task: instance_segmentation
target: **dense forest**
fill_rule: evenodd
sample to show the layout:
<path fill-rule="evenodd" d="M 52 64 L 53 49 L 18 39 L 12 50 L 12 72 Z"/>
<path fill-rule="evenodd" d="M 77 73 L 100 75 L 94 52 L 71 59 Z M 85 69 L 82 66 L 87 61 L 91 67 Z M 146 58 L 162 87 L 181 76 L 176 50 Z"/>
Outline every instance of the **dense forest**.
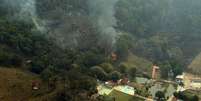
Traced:
<path fill-rule="evenodd" d="M 167 78 L 167 71 L 173 70 L 175 76 L 182 73 L 196 56 L 201 52 L 201 31 L 200 27 L 201 23 L 201 9 L 199 9 L 201 5 L 201 0 L 107 0 L 103 1 L 99 0 L 14 0 L 0 0 L 0 65 L 2 66 L 19 68 L 40 75 L 41 79 L 47 82 L 53 82 L 55 95 L 47 101 L 89 101 L 91 95 L 95 94 L 97 91 L 96 89 L 97 79 L 104 81 L 111 79 L 115 81 L 119 79 L 122 76 L 129 76 L 130 78 L 134 78 L 141 68 L 139 64 L 127 65 L 125 62 L 129 54 L 133 54 L 140 58 L 145 59 L 153 64 L 158 64 L 161 68 L 163 78 Z M 62 82 L 62 87 L 64 88 L 58 90 L 58 82 Z M 149 73 L 144 75 L 149 78 Z M 146 67 L 148 71 L 150 67 Z M 104 99 L 100 98 L 96 101 Z"/>

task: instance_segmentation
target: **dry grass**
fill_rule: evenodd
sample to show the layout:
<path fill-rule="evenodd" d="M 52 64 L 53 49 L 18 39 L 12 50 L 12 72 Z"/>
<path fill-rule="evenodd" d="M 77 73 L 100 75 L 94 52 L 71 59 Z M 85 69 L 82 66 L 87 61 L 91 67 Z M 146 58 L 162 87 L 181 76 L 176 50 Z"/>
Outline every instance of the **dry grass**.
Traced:
<path fill-rule="evenodd" d="M 152 70 L 151 65 L 152 67 L 152 62 L 150 62 L 150 61 L 143 58 L 139 57 L 135 55 L 130 52 L 126 61 L 124 62 L 130 67 L 134 67 L 132 66 L 137 67 L 138 70 L 145 72 L 148 74 L 151 74 L 151 68 Z"/>
<path fill-rule="evenodd" d="M 33 96 L 34 91 L 32 91 L 31 84 L 32 86 L 32 81 L 36 81 L 34 80 L 40 81 L 37 76 L 30 73 L 27 73 L 21 70 L 16 69 L 12 68 L 4 68 L 0 67 L 0 101 L 26 101 Z"/>
<path fill-rule="evenodd" d="M 195 57 L 195 58 L 189 66 L 188 68 L 190 69 L 192 73 L 198 75 L 196 74 L 201 75 L 201 52 L 200 54 Z"/>

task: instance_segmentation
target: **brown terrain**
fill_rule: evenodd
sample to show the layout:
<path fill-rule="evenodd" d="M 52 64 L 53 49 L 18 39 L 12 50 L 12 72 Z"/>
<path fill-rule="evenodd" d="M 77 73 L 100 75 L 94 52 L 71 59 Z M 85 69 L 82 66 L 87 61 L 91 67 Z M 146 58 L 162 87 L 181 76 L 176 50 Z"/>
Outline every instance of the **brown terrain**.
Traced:
<path fill-rule="evenodd" d="M 200 75 L 201 77 L 201 52 L 200 54 L 195 57 L 195 58 L 189 66 L 188 68 L 190 71 L 192 73 L 196 75 Z"/>
<path fill-rule="evenodd" d="M 12 68 L 4 68 L 0 67 L 0 101 L 26 101 L 34 95 L 34 91 L 32 89 L 32 82 L 38 80 L 36 81 L 40 81 L 37 76 L 30 73 L 26 73 L 25 71 L 19 70 Z"/>

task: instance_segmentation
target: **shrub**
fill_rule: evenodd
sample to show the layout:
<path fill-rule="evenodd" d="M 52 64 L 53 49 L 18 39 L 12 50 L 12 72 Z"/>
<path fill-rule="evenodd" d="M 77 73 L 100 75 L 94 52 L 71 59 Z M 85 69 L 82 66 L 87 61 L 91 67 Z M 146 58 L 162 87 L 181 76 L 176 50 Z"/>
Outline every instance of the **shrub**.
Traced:
<path fill-rule="evenodd" d="M 109 63 L 104 63 L 99 66 L 106 72 L 109 73 L 113 71 L 114 70 L 113 66 Z"/>
<path fill-rule="evenodd" d="M 108 79 L 107 74 L 101 67 L 97 66 L 93 67 L 90 69 L 92 74 L 91 73 L 92 76 L 98 78 L 96 79 L 103 80 L 104 81 Z"/>
<path fill-rule="evenodd" d="M 109 78 L 114 81 L 115 81 L 115 82 L 121 78 L 121 73 L 117 71 L 113 71 L 115 72 L 111 72 L 109 75 Z"/>

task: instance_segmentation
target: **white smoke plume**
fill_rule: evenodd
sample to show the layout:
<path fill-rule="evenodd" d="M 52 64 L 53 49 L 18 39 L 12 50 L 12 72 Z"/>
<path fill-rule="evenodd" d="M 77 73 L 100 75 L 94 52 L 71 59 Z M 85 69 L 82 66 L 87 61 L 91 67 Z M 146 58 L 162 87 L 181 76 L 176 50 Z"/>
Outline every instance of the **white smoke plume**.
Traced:
<path fill-rule="evenodd" d="M 94 33 L 86 30 L 87 28 L 83 29 L 75 28 L 81 26 L 81 27 L 85 26 L 85 24 L 89 23 L 88 20 L 84 21 L 86 16 L 86 19 L 91 18 L 90 23 L 92 22 L 91 21 L 95 24 L 101 34 L 101 37 L 99 37 L 100 43 L 101 46 L 110 48 L 113 47 L 116 41 L 116 37 L 119 36 L 114 27 L 116 26 L 116 19 L 114 15 L 115 13 L 115 4 L 119 1 L 117 0 L 86 0 L 87 6 L 83 7 L 89 9 L 89 17 L 86 13 L 82 14 L 85 11 L 81 9 L 77 11 L 72 10 L 73 4 L 74 6 L 73 0 L 63 0 L 59 1 L 55 0 L 50 1 L 46 0 L 42 1 L 36 0 L 3 0 L 5 4 L 12 8 L 17 8 L 16 16 L 13 18 L 15 18 L 28 21 L 32 21 L 34 24 L 36 29 L 42 32 L 49 30 L 48 31 L 47 36 L 55 38 L 55 39 L 62 47 L 69 46 L 76 46 L 78 42 L 77 43 L 77 38 L 78 38 L 86 33 Z M 46 8 L 45 9 L 39 10 L 37 10 L 41 7 L 36 4 L 40 4 L 42 5 L 46 4 L 48 6 L 40 6 Z M 37 11 L 41 11 L 45 17 L 41 17 L 40 13 Z M 77 3 L 81 6 L 82 4 Z M 75 4 L 75 8 L 77 7 Z M 81 18 L 81 20 L 78 19 Z M 71 29 L 73 28 L 74 30 Z"/>
<path fill-rule="evenodd" d="M 11 15 L 13 15 L 12 17 L 15 19 L 27 21 L 27 22 L 32 21 L 35 26 L 35 28 L 39 31 L 43 32 L 45 29 L 43 25 L 43 22 L 37 17 L 36 6 L 36 1 L 34 0 L 3 0 L 2 2 L 4 6 L 5 4 L 7 8 L 4 9 L 9 9 L 12 11 L 8 11 L 12 13 Z"/>
<path fill-rule="evenodd" d="M 116 36 L 117 38 L 118 34 L 115 29 L 114 26 L 116 26 L 116 21 L 117 23 L 115 16 L 114 17 L 115 11 L 115 4 L 119 1 L 117 0 L 89 0 L 89 5 L 91 12 L 90 10 L 90 14 L 94 20 L 97 24 L 98 27 L 101 32 L 105 37 L 103 37 L 106 41 L 110 40 L 109 43 L 113 44 L 111 45 L 115 44 Z"/>

